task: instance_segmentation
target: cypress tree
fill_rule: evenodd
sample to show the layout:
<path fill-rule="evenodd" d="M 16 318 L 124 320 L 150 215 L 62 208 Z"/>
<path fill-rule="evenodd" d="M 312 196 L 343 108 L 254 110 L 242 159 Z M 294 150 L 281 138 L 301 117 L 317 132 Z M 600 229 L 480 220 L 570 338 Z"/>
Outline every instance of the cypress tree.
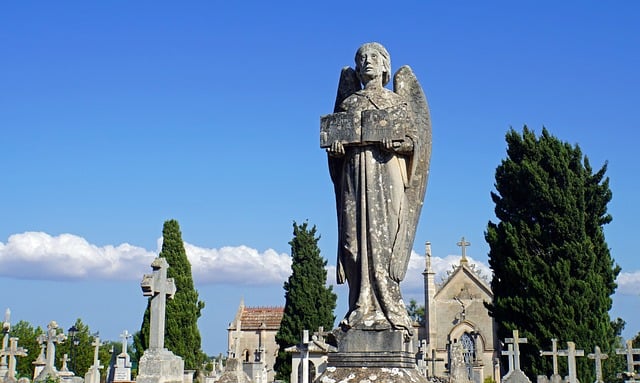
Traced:
<path fill-rule="evenodd" d="M 551 374 L 551 358 L 539 357 L 539 350 L 549 350 L 552 338 L 558 338 L 560 347 L 565 347 L 567 341 L 574 341 L 577 347 L 588 353 L 597 345 L 610 354 L 615 343 L 616 331 L 608 313 L 612 305 L 611 295 L 615 292 L 615 280 L 620 270 L 614 263 L 605 240 L 603 226 L 612 220 L 606 208 L 612 197 L 606 172 L 606 163 L 595 173 L 577 145 L 573 146 L 560 141 L 544 129 L 539 138 L 525 126 L 521 135 L 512 129 L 506 134 L 507 156 L 496 169 L 496 192 L 491 194 L 498 223 L 489 222 L 485 237 L 490 247 L 489 262 L 494 274 L 491 284 L 494 295 L 494 301 L 488 305 L 490 313 L 499 324 L 498 334 L 501 339 L 511 336 L 512 330 L 517 329 L 529 342 L 521 346 L 521 369 L 531 377 Z M 594 381 L 592 362 L 585 358 L 578 358 L 578 374 L 581 381 Z"/>
<path fill-rule="evenodd" d="M 332 286 L 326 287 L 327 272 L 325 268 L 328 261 L 321 257 L 315 225 L 309 229 L 307 221 L 301 225 L 293 222 L 293 239 L 288 243 L 291 247 L 292 265 L 292 273 L 284 285 L 286 303 L 282 320 L 276 339 L 279 349 L 274 368 L 277 373 L 276 378 L 289 383 L 291 371 L 291 355 L 283 351 L 288 347 L 300 343 L 303 330 L 315 331 L 321 326 L 327 329 L 332 329 L 335 318 L 333 312 L 336 306 L 337 296 L 332 292 Z"/>
<path fill-rule="evenodd" d="M 176 220 L 169 220 L 164 223 L 163 230 L 163 240 L 162 249 L 159 256 L 164 257 L 169 265 L 167 276 L 174 279 L 176 290 L 173 299 L 167 299 L 165 329 L 165 347 L 169 350 L 183 358 L 185 369 L 200 370 L 207 356 L 201 350 L 201 338 L 197 323 L 199 317 L 204 306 L 204 302 L 198 300 L 198 294 L 194 287 L 191 270 L 191 266 L 188 260 L 182 239 L 179 225 Z M 133 337 L 138 361 L 149 344 L 149 330 L 150 298 L 142 322 L 141 330 Z"/>

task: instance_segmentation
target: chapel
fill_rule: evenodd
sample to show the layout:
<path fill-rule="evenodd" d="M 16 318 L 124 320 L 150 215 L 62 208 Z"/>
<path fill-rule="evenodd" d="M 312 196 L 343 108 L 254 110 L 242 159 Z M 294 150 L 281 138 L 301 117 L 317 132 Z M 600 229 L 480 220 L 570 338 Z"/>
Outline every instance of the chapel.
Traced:
<path fill-rule="evenodd" d="M 425 323 L 423 359 L 431 376 L 447 376 L 452 363 L 450 350 L 455 349 L 462 350 L 465 370 L 470 381 L 477 383 L 483 383 L 485 378 L 491 378 L 496 382 L 500 382 L 499 354 L 500 350 L 496 324 L 484 304 L 493 301 L 493 295 L 488 280 L 467 260 L 465 250 L 470 244 L 463 239 L 458 244 L 462 249 L 462 257 L 458 265 L 439 284 L 435 279 L 435 273 L 431 266 L 431 249 L 430 242 L 426 242 L 424 279 L 425 297 Z"/>

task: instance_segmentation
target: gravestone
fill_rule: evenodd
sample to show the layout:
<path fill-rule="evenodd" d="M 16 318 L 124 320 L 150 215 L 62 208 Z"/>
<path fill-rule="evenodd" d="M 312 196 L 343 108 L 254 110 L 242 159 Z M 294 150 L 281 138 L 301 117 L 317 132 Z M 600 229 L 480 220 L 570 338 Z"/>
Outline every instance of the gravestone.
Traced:
<path fill-rule="evenodd" d="M 594 346 L 594 352 L 587 355 L 588 359 L 593 359 L 595 363 L 595 383 L 604 383 L 603 379 L 602 366 L 602 360 L 608 359 L 608 355 L 601 352 L 599 346 Z"/>
<path fill-rule="evenodd" d="M 527 342 L 527 338 L 519 338 L 519 330 L 513 330 L 512 334 L 512 338 L 506 338 L 504 343 L 508 345 L 508 351 L 503 351 L 501 355 L 507 355 L 509 358 L 509 372 L 502 378 L 502 383 L 532 383 L 520 368 L 520 352 L 519 345 Z"/>
<path fill-rule="evenodd" d="M 411 340 L 414 330 L 403 300 L 399 285 L 405 276 L 425 193 L 431 152 L 431 124 L 425 95 L 410 67 L 402 66 L 393 77 L 394 91 L 385 88 L 392 76 L 389 53 L 380 43 L 366 43 L 356 51 L 355 68 L 342 69 L 333 113 L 320 118 L 320 146 L 328 151 L 329 171 L 334 187 L 338 225 L 337 283 L 349 285 L 348 311 L 333 334 L 337 344 L 337 352 L 329 353 L 327 370 L 318 378 L 321 383 L 338 382 L 348 378 L 363 383 L 374 380 L 387 382 L 406 381 L 423 382 L 427 379 L 418 372 Z"/>
<path fill-rule="evenodd" d="M 166 299 L 172 298 L 176 291 L 173 278 L 167 278 L 167 269 L 169 265 L 163 257 L 157 257 L 151 264 L 154 273 L 144 275 L 141 285 L 143 295 L 151 297 L 150 314 L 149 348 L 145 351 L 139 362 L 137 383 L 182 383 L 184 378 L 184 361 L 180 357 L 175 355 L 164 347 L 164 339 Z"/>
<path fill-rule="evenodd" d="M 100 383 L 100 370 L 104 367 L 100 364 L 99 355 L 99 347 L 103 345 L 100 341 L 100 337 L 98 335 L 94 336 L 94 340 L 91 345 L 94 346 L 94 355 L 93 364 L 89 368 L 85 375 L 85 383 Z"/>
<path fill-rule="evenodd" d="M 567 350 L 559 350 L 558 353 L 559 356 L 567 356 L 568 375 L 565 379 L 566 382 L 571 383 L 579 383 L 577 376 L 576 361 L 576 356 L 584 356 L 584 350 L 576 350 L 575 343 L 571 341 L 567 341 Z"/>
<path fill-rule="evenodd" d="M 47 380 L 48 378 L 55 379 L 58 377 L 58 372 L 54 365 L 55 361 L 55 352 L 56 344 L 61 343 L 66 339 L 66 335 L 57 333 L 58 325 L 56 321 L 51 321 L 48 325 L 44 341 L 46 342 L 46 363 L 44 367 L 34 380 L 37 382 Z"/>
<path fill-rule="evenodd" d="M 640 349 L 633 348 L 632 340 L 626 340 L 626 349 L 617 349 L 615 354 L 621 355 L 625 355 L 627 363 L 627 371 L 623 374 L 629 379 L 624 382 L 637 382 L 638 376 L 636 373 L 636 366 L 640 366 L 640 361 L 635 361 L 634 358 L 635 355 L 640 355 Z"/>
<path fill-rule="evenodd" d="M 0 352 L 0 355 L 3 357 L 8 358 L 7 371 L 4 377 L 3 383 L 17 383 L 16 374 L 16 357 L 20 356 L 21 357 L 27 355 L 27 350 L 21 347 L 18 347 L 18 337 L 11 337 L 9 346 Z"/>
<path fill-rule="evenodd" d="M 34 366 L 34 370 L 33 379 L 35 380 L 36 378 L 42 371 L 46 365 L 45 351 L 46 347 L 46 337 L 45 333 L 38 336 L 37 341 L 40 347 L 40 352 L 36 360 L 32 363 Z"/>
<path fill-rule="evenodd" d="M 126 329 L 120 336 L 122 339 L 122 351 L 116 358 L 116 359 L 113 377 L 113 382 L 131 382 L 131 364 L 130 357 L 127 351 L 128 339 L 131 338 L 131 333 L 130 335 Z"/>

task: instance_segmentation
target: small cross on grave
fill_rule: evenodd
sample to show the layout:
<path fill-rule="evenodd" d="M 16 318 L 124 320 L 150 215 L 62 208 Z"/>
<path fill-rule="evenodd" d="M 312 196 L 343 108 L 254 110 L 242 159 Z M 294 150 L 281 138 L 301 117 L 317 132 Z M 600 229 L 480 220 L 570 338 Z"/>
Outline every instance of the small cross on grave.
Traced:
<path fill-rule="evenodd" d="M 104 344 L 102 343 L 101 343 L 99 335 L 95 334 L 94 340 L 91 345 L 95 347 L 94 350 L 94 359 L 92 367 L 97 369 L 101 369 L 105 366 L 100 365 L 99 354 L 99 348 Z"/>
<path fill-rule="evenodd" d="M 308 383 L 309 373 L 309 330 L 303 330 L 301 346 L 302 371 L 302 383 Z"/>
<path fill-rule="evenodd" d="M 313 333 L 312 340 L 317 341 L 323 343 L 325 343 L 325 339 L 326 337 L 329 333 L 324 331 L 324 327 L 323 326 L 319 326 L 317 331 Z"/>
<path fill-rule="evenodd" d="M 425 358 L 424 361 L 427 362 L 431 362 L 431 368 L 427 373 L 428 376 L 435 376 L 436 364 L 436 362 L 445 362 L 445 359 L 441 358 L 436 358 L 436 352 L 435 348 L 431 350 L 431 357 L 429 358 Z"/>
<path fill-rule="evenodd" d="M 466 263 L 467 262 L 466 255 L 466 247 L 471 245 L 471 243 L 466 241 L 464 237 L 463 236 L 459 242 L 457 242 L 457 246 L 461 247 L 461 251 L 462 257 L 460 262 L 462 263 Z"/>
<path fill-rule="evenodd" d="M 27 350 L 21 347 L 17 347 L 18 341 L 18 337 L 11 337 L 9 347 L 1 351 L 0 354 L 4 357 L 8 357 L 8 367 L 7 374 L 4 379 L 4 383 L 16 382 L 15 376 L 16 370 L 16 357 L 18 356 L 22 357 L 27 355 Z"/>
<path fill-rule="evenodd" d="M 503 351 L 500 353 L 504 356 L 507 356 L 508 360 L 508 373 L 512 372 L 514 369 L 514 356 L 515 354 L 513 344 L 508 344 L 507 347 L 507 351 Z"/>
<path fill-rule="evenodd" d="M 153 350 L 164 349 L 165 312 L 166 310 L 166 299 L 174 296 L 176 289 L 173 278 L 167 278 L 167 269 L 169 266 L 165 258 L 157 257 L 151 264 L 154 273 L 144 275 L 141 285 L 143 292 L 143 296 L 151 296 L 150 324 L 149 345 L 149 349 Z"/>
<path fill-rule="evenodd" d="M 587 355 L 588 358 L 595 361 L 595 372 L 596 378 L 595 383 L 604 383 L 602 373 L 602 360 L 608 359 L 608 355 L 601 352 L 599 346 L 594 346 L 594 352 Z"/>
<path fill-rule="evenodd" d="M 122 350 L 121 354 L 127 354 L 128 340 L 133 336 L 126 330 L 124 330 L 122 334 L 120 334 L 121 339 L 122 337 Z"/>
<path fill-rule="evenodd" d="M 513 330 L 513 338 L 505 338 L 505 343 L 513 346 L 507 353 L 503 352 L 503 355 L 510 355 L 513 361 L 513 369 L 510 365 L 510 370 L 516 370 L 520 371 L 520 355 L 519 344 L 523 344 L 527 343 L 527 339 L 519 337 L 519 330 Z M 509 354 L 510 351 L 513 354 Z"/>
<path fill-rule="evenodd" d="M 48 376 L 56 378 L 57 372 L 54 365 L 55 361 L 55 354 L 56 344 L 61 343 L 67 338 L 63 333 L 57 334 L 58 326 L 57 321 L 51 321 L 47 326 L 47 332 L 44 339 L 47 345 L 46 350 L 46 364 L 44 368 L 36 380 L 44 380 Z"/>
<path fill-rule="evenodd" d="M 567 341 L 567 350 L 559 350 L 558 353 L 559 356 L 566 356 L 568 361 L 567 360 L 568 370 L 568 383 L 578 383 L 576 367 L 576 356 L 584 356 L 584 350 L 576 350 L 575 343 L 571 341 Z"/>
<path fill-rule="evenodd" d="M 625 374 L 633 379 L 636 377 L 635 371 L 635 367 L 640 365 L 640 361 L 634 361 L 634 355 L 640 355 L 640 349 L 634 349 L 633 347 L 632 340 L 626 340 L 626 349 L 617 349 L 615 354 L 622 355 L 626 355 L 627 366 L 627 370 Z"/>
<path fill-rule="evenodd" d="M 550 351 L 540 351 L 540 356 L 552 356 L 553 370 L 553 374 L 554 376 L 558 376 L 558 357 L 557 340 L 558 339 L 555 338 L 551 339 L 552 345 L 552 350 Z"/>

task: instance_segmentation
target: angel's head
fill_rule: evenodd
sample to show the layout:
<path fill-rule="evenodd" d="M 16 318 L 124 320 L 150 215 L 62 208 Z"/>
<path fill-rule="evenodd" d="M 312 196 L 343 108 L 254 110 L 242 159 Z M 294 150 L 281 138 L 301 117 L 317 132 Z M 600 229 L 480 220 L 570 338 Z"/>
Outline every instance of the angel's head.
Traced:
<path fill-rule="evenodd" d="M 390 81 L 391 73 L 391 66 L 389 53 L 387 51 L 382 45 L 376 42 L 362 44 L 357 51 L 355 56 L 356 72 L 361 82 L 365 83 L 376 77 L 381 77 L 382 85 L 385 86 Z"/>

